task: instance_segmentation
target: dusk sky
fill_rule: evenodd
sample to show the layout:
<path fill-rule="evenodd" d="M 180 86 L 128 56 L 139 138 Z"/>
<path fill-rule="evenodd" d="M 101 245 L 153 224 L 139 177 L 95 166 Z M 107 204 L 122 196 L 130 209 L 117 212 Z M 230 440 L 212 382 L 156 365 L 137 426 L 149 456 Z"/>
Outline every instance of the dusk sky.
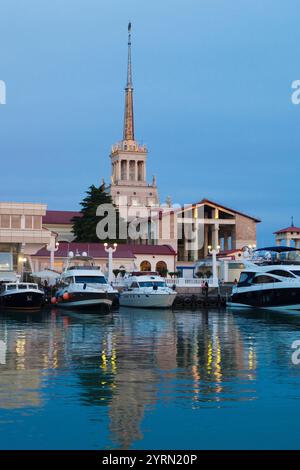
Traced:
<path fill-rule="evenodd" d="M 122 139 L 122 133 L 127 52 L 127 23 L 132 22 L 133 73 L 136 139 L 148 145 L 148 181 L 155 173 L 162 203 L 170 195 L 174 203 L 192 203 L 205 197 L 262 219 L 258 240 L 261 246 L 274 242 L 272 231 L 289 225 L 293 214 L 296 225 L 300 225 L 299 195 L 300 107 L 291 103 L 292 82 L 300 78 L 299 46 L 300 42 L 299 16 L 300 8 L 299 0 L 168 0 L 147 2 L 136 0 L 2 0 L 0 8 L 0 80 L 5 81 L 7 89 L 7 105 L 0 105 L 0 138 L 1 172 L 0 201 L 45 202 L 49 209 L 76 210 L 88 186 L 93 183 L 99 185 L 103 176 L 109 183 L 111 145 Z"/>

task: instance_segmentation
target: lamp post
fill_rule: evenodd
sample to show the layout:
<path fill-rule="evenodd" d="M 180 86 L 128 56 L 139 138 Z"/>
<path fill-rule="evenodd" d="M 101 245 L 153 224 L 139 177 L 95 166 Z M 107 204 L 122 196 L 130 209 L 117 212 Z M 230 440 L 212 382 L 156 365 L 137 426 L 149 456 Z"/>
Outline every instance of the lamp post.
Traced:
<path fill-rule="evenodd" d="M 117 243 L 114 243 L 112 247 L 110 247 L 109 248 L 108 243 L 104 243 L 104 246 L 105 250 L 108 254 L 108 281 L 110 284 L 113 280 L 113 253 L 116 251 L 117 247 Z"/>
<path fill-rule="evenodd" d="M 212 287 L 219 287 L 219 283 L 217 269 L 217 254 L 219 254 L 220 248 L 219 244 L 217 247 L 218 248 L 212 248 L 212 246 L 208 246 L 209 254 L 213 255 L 212 256 L 212 264 L 213 274 Z"/>
<path fill-rule="evenodd" d="M 59 242 L 55 242 L 51 240 L 51 242 L 47 246 L 47 250 L 50 251 L 50 269 L 53 270 L 54 270 L 54 256 L 55 252 L 57 252 L 59 248 Z"/>

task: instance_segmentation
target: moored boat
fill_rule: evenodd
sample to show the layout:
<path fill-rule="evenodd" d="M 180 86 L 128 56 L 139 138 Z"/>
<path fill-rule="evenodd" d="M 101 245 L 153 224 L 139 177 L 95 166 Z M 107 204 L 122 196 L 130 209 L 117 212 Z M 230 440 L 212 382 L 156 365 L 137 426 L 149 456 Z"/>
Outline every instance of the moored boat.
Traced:
<path fill-rule="evenodd" d="M 281 247 L 268 248 L 268 255 L 266 259 L 260 256 L 257 263 L 254 259 L 245 263 L 246 267 L 241 273 L 238 283 L 233 288 L 231 296 L 227 305 L 230 307 L 262 308 L 300 311 L 300 266 L 297 261 L 298 257 L 294 256 L 294 262 L 290 261 L 287 256 L 281 257 L 282 253 L 294 253 L 295 256 L 299 250 L 293 248 Z M 261 249 L 256 251 L 259 252 L 264 251 Z"/>
<path fill-rule="evenodd" d="M 5 309 L 22 310 L 39 310 L 42 306 L 45 299 L 45 295 L 43 290 L 40 290 L 38 285 L 34 283 L 18 282 L 5 282 L 1 284 L 0 293 L 0 306 Z"/>
<path fill-rule="evenodd" d="M 59 287 L 54 298 L 52 299 L 52 303 L 57 304 L 59 307 L 77 309 L 95 309 L 106 312 L 110 310 L 118 295 L 118 291 L 114 290 L 112 286 L 107 281 L 100 268 L 94 265 L 92 258 L 85 255 L 86 254 L 73 256 L 71 253 L 64 270 L 58 281 Z"/>
<path fill-rule="evenodd" d="M 149 274 L 141 272 L 142 273 L 135 273 L 124 280 L 125 286 L 124 290 L 119 297 L 119 302 L 121 306 L 144 308 L 170 308 L 173 304 L 177 293 L 168 287 L 164 279 L 155 273 L 151 273 Z"/>

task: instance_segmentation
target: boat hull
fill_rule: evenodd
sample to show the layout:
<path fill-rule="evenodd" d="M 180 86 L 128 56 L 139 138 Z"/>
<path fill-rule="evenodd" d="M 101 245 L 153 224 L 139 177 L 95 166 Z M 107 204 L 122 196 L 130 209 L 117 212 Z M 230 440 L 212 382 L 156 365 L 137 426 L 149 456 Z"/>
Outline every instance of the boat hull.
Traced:
<path fill-rule="evenodd" d="M 70 309 L 97 310 L 109 311 L 116 299 L 116 295 L 114 294 L 104 293 L 74 292 L 69 294 L 69 299 L 66 300 L 61 297 L 58 298 L 57 306 Z"/>
<path fill-rule="evenodd" d="M 119 302 L 120 306 L 132 307 L 143 308 L 170 308 L 173 304 L 177 293 L 167 294 L 150 294 L 152 293 L 146 294 L 141 294 L 129 292 L 125 292 L 120 295 Z"/>
<path fill-rule="evenodd" d="M 0 296 L 0 303 L 1 307 L 5 309 L 22 310 L 40 310 L 44 303 L 44 294 L 40 292 L 31 291 L 25 290 L 27 291 L 12 293 L 4 294 Z"/>
<path fill-rule="evenodd" d="M 269 309 L 300 310 L 300 288 L 291 287 L 289 288 L 283 288 L 255 290 L 244 292 L 233 293 L 227 304 L 229 307 L 236 308 L 265 308 Z"/>

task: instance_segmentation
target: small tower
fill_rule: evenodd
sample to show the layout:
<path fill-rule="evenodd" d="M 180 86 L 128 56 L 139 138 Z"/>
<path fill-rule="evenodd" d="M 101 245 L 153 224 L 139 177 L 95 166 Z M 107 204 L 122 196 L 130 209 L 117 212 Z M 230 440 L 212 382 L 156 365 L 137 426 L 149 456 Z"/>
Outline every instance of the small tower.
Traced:
<path fill-rule="evenodd" d="M 294 224 L 293 216 L 290 224 L 292 225 L 288 227 L 274 232 L 277 246 L 280 246 L 284 244 L 286 246 L 290 247 L 292 242 L 294 243 L 294 247 L 296 248 L 300 248 L 300 227 L 296 227 Z"/>
<path fill-rule="evenodd" d="M 141 145 L 135 140 L 134 123 L 133 93 L 132 74 L 131 49 L 131 23 L 128 24 L 128 53 L 127 76 L 127 83 L 125 89 L 125 108 L 124 117 L 123 140 L 112 146 L 112 150 L 110 155 L 112 168 L 110 191 L 114 202 L 117 206 L 139 206 L 154 207 L 159 205 L 159 201 L 155 178 L 151 184 L 147 183 L 146 174 L 147 150 L 146 145 Z"/>

